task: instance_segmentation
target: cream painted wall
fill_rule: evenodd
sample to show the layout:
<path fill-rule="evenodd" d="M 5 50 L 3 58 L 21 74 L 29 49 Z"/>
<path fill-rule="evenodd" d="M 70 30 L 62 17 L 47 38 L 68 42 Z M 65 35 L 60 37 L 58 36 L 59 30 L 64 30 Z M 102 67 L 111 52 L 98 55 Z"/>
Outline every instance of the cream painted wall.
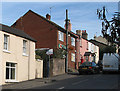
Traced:
<path fill-rule="evenodd" d="M 2 37 L 2 31 L 0 31 L 0 85 L 2 85 L 2 50 L 1 52 L 2 48 L 2 41 L 1 41 L 2 39 L 1 35 Z"/>
<path fill-rule="evenodd" d="M 99 47 L 90 42 L 88 42 L 88 48 L 89 52 L 95 53 L 96 55 L 96 63 L 98 63 L 99 59 Z"/>
<path fill-rule="evenodd" d="M 3 72 L 2 77 L 2 84 L 5 84 L 6 78 L 5 80 L 6 74 L 6 62 L 9 62 L 16 63 L 16 81 L 23 81 L 31 79 L 34 79 L 35 77 L 35 43 L 26 39 L 10 34 L 3 32 L 0 33 L 1 41 L 1 43 L 2 45 L 4 41 L 4 34 L 6 34 L 10 36 L 9 41 L 10 41 L 9 46 L 9 52 L 7 52 L 3 51 L 3 45 L 2 46 L 0 50 L 0 52 L 2 55 L 2 68 Z M 26 40 L 27 42 L 27 54 L 25 57 L 23 54 L 23 40 Z"/>
<path fill-rule="evenodd" d="M 35 71 L 36 75 L 35 73 L 36 78 L 43 78 L 43 60 L 38 60 L 40 59 L 36 60 L 36 73 Z"/>
<path fill-rule="evenodd" d="M 96 63 L 98 63 L 99 59 L 99 47 L 98 46 L 94 46 L 96 47 Z"/>

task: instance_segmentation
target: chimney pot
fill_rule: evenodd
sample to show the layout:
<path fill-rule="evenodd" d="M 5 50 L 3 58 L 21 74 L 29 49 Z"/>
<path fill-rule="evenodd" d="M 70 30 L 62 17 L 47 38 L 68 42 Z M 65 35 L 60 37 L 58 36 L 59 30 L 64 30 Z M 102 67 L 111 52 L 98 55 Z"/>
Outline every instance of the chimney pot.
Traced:
<path fill-rule="evenodd" d="M 50 20 L 51 18 L 52 17 L 48 14 L 46 14 L 46 19 Z"/>

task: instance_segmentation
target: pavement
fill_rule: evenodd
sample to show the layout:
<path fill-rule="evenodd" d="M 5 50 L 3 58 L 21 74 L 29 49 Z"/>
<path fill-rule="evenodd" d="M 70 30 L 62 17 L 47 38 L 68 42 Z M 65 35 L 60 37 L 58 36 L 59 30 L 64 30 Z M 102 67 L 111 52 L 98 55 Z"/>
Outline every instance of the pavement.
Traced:
<path fill-rule="evenodd" d="M 62 80 L 71 78 L 76 77 L 77 77 L 78 73 L 66 73 L 64 74 L 63 74 L 51 77 L 47 78 L 42 78 L 30 80 L 21 82 L 8 84 L 2 85 L 2 89 L 27 89 L 36 87 L 40 86 L 44 86 L 48 83 L 50 83 Z"/>

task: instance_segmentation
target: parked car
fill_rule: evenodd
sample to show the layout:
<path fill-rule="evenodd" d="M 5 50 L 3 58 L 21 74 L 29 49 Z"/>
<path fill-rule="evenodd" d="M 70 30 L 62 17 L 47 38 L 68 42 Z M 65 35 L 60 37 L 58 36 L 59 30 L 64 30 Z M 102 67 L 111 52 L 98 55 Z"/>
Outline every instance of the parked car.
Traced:
<path fill-rule="evenodd" d="M 79 74 L 88 73 L 86 74 L 93 73 L 99 73 L 100 71 L 99 66 L 98 66 L 93 62 L 85 62 L 81 64 L 78 69 Z"/>

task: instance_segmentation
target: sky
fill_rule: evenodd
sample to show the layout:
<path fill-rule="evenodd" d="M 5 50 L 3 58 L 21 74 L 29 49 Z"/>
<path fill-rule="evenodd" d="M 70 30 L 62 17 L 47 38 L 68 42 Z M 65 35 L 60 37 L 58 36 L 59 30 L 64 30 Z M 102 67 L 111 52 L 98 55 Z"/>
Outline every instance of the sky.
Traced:
<path fill-rule="evenodd" d="M 86 30 L 88 34 L 88 39 L 93 39 L 94 35 L 96 34 L 97 36 L 101 35 L 101 22 L 98 18 L 96 12 L 96 11 L 99 7 L 101 10 L 104 5 L 106 7 L 108 12 L 107 13 L 107 17 L 109 21 L 113 16 L 114 12 L 118 11 L 118 2 L 30 2 L 26 1 L 28 2 L 3 2 L 1 3 L 2 7 L 1 14 L 2 12 L 2 21 L 0 21 L 0 23 L 10 26 L 18 19 L 22 16 L 29 10 L 31 10 L 35 12 L 44 17 L 45 17 L 47 13 L 51 14 L 51 20 L 52 21 L 64 28 L 65 21 L 66 15 L 66 9 L 68 9 L 68 18 L 70 19 L 72 26 L 72 30 L 75 34 L 76 32 L 76 30 Z M 51 9 L 51 13 L 50 12 L 50 7 L 52 7 Z"/>

